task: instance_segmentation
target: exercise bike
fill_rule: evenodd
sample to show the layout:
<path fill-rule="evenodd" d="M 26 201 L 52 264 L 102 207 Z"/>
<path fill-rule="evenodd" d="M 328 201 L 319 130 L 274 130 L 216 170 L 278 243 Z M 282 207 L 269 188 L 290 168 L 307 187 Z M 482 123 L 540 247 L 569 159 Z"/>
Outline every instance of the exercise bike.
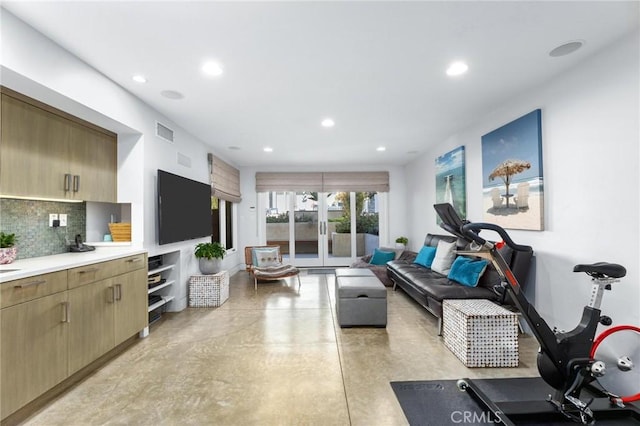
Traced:
<path fill-rule="evenodd" d="M 584 308 L 580 322 L 573 330 L 565 332 L 551 329 L 525 296 L 520 285 L 500 253 L 500 249 L 505 245 L 516 251 L 532 251 L 531 247 L 514 243 L 503 228 L 494 224 L 469 222 L 461 219 L 450 204 L 444 203 L 433 206 L 442 221 L 441 227 L 469 244 L 470 250 L 465 253 L 486 259 L 494 265 L 501 278 L 501 285 L 494 290 L 508 294 L 514 305 L 520 312 L 540 345 L 537 357 L 537 365 L 540 376 L 556 392 L 543 401 L 520 401 L 516 403 L 497 403 L 488 398 L 485 392 L 470 379 L 460 379 L 457 384 L 459 389 L 467 392 L 485 409 L 490 410 L 497 422 L 507 425 L 514 425 L 519 420 L 555 421 L 559 418 L 584 424 L 591 424 L 600 419 L 634 419 L 633 424 L 640 423 L 640 410 L 629 402 L 640 399 L 640 375 L 634 364 L 640 356 L 640 328 L 632 326 L 618 326 L 607 330 L 596 338 L 596 330 L 599 324 L 611 326 L 612 318 L 601 314 L 600 307 L 604 292 L 611 289 L 613 284 L 626 275 L 624 266 L 605 262 L 576 265 L 573 272 L 584 272 L 592 278 L 592 292 L 590 302 Z M 485 230 L 495 232 L 502 238 L 502 242 L 491 242 L 478 235 Z"/>

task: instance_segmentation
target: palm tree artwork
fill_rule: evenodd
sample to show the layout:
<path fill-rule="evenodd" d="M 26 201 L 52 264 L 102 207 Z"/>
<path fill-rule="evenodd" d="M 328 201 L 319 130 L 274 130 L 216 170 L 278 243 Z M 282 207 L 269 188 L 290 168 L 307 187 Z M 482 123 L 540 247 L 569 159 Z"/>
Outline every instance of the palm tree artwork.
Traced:
<path fill-rule="evenodd" d="M 497 177 L 502 179 L 506 188 L 505 194 L 506 202 L 506 207 L 509 208 L 509 200 L 511 195 L 509 192 L 509 188 L 512 176 L 520 173 L 531 168 L 530 162 L 516 159 L 508 159 L 499 164 L 492 172 L 489 176 L 489 180 L 492 181 Z"/>

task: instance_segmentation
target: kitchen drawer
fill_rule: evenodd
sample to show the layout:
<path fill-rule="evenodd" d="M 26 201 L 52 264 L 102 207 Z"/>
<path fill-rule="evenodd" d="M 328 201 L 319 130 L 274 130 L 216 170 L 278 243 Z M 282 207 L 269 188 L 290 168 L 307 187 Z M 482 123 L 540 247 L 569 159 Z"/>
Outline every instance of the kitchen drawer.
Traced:
<path fill-rule="evenodd" d="M 113 261 L 118 263 L 117 272 L 118 275 L 134 271 L 140 269 L 147 267 L 147 261 L 146 254 L 142 253 L 141 254 L 130 256 L 120 259 Z"/>
<path fill-rule="evenodd" d="M 109 278 L 119 274 L 120 259 L 116 260 L 91 264 L 81 267 L 73 268 L 68 270 L 68 288 L 71 289 L 94 282 Z"/>
<path fill-rule="evenodd" d="M 31 277 L 15 280 L 5 282 L 0 285 L 1 290 L 0 307 L 4 308 L 63 291 L 67 290 L 67 270 L 62 271 L 38 275 Z"/>

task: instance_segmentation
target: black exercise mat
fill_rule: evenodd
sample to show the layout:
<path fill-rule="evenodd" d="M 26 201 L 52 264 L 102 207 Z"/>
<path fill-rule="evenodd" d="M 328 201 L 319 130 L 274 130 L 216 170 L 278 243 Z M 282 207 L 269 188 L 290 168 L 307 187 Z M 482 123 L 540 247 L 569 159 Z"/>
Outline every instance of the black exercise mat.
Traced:
<path fill-rule="evenodd" d="M 392 387 L 410 425 L 419 426 L 472 425 L 486 425 L 499 424 L 498 420 L 486 410 L 481 409 L 475 401 L 469 394 L 460 391 L 456 385 L 457 380 L 437 380 L 429 381 L 390 382 Z M 553 389 L 546 384 L 541 378 L 510 378 L 508 379 L 473 379 L 474 383 L 489 397 L 494 401 L 500 402 L 535 401 L 544 400 L 547 395 L 553 393 Z M 596 426 L 601 426 L 630 424 L 640 424 L 634 419 L 597 420 Z M 537 422 L 532 419 L 517 421 L 518 425 L 542 425 L 546 426 L 572 424 L 572 422 Z"/>

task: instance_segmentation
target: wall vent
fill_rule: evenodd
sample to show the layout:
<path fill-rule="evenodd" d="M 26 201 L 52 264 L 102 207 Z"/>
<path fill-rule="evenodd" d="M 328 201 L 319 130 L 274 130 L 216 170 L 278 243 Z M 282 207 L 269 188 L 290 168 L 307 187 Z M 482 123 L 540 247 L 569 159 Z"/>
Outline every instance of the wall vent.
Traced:
<path fill-rule="evenodd" d="M 168 127 L 156 121 L 156 135 L 162 139 L 163 139 L 169 142 L 174 142 L 174 131 Z"/>

